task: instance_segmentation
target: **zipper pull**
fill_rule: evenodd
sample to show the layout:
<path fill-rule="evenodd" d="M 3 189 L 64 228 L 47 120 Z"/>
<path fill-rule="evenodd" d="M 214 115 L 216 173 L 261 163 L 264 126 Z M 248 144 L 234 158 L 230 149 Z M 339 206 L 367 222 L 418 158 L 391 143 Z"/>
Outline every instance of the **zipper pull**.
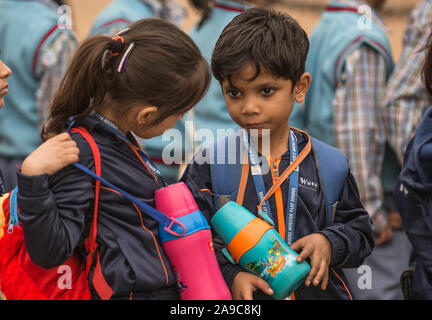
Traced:
<path fill-rule="evenodd" d="M 279 173 L 278 166 L 276 162 L 277 161 L 273 162 L 273 178 L 276 179 L 279 177 Z"/>

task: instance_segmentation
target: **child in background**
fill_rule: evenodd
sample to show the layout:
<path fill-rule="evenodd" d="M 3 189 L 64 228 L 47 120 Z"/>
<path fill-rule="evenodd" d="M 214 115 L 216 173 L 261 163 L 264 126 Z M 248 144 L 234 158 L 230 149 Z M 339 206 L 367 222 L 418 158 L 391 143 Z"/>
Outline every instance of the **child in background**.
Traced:
<path fill-rule="evenodd" d="M 239 1 L 232 1 L 222 0 L 218 1 L 200 0 L 191 0 L 192 5 L 201 11 L 202 17 L 198 24 L 191 30 L 190 35 L 200 49 L 203 55 L 207 60 L 210 63 L 213 50 L 218 38 L 227 24 L 236 16 L 253 5 L 250 3 Z M 217 129 L 238 129 L 238 125 L 232 120 L 226 108 L 226 104 L 218 82 L 213 76 L 208 92 L 192 111 L 192 119 L 196 130 L 203 129 L 210 129 L 215 137 L 217 136 Z M 188 120 L 187 116 L 182 120 Z"/>
<path fill-rule="evenodd" d="M 404 228 L 412 245 L 414 254 L 413 257 L 415 270 L 411 285 L 406 294 L 405 298 L 423 299 L 432 300 L 432 294 L 432 183 L 432 107 L 426 108 L 426 110 L 414 136 L 409 143 L 406 150 L 403 167 L 394 191 L 396 200 L 403 222 Z M 425 86 L 429 95 L 432 96 L 432 39 L 430 34 L 428 49 L 426 51 L 424 63 L 422 70 L 423 78 Z"/>
<path fill-rule="evenodd" d="M 236 16 L 225 28 L 216 44 L 212 58 L 212 73 L 221 85 L 229 114 L 238 125 L 249 133 L 253 129 L 258 130 L 258 153 L 262 154 L 263 129 L 270 129 L 270 154 L 266 156 L 272 171 L 261 175 L 265 190 L 269 190 L 290 164 L 290 148 L 288 144 L 290 136 L 294 136 L 300 153 L 305 146 L 309 137 L 305 134 L 289 128 L 289 120 L 294 101 L 303 102 L 311 80 L 310 74 L 304 72 L 309 43 L 306 33 L 290 15 L 263 8 L 252 8 Z M 324 202 L 313 152 L 309 153 L 299 166 L 299 180 L 295 223 L 291 232 L 294 236 L 291 244 L 285 232 L 291 228 L 285 218 L 288 205 L 289 184 L 287 179 L 275 192 L 275 197 L 270 197 L 268 210 L 277 230 L 293 249 L 300 252 L 299 261 L 310 258 L 311 270 L 302 286 L 294 294 L 295 299 L 352 299 L 342 268 L 359 266 L 374 247 L 372 222 L 360 201 L 355 179 L 350 172 L 346 175 L 332 225 L 327 226 Z M 182 178 L 192 191 L 201 210 L 210 219 L 219 208 L 215 205 L 214 187 L 212 183 L 211 166 L 220 164 L 201 163 L 197 161 L 188 166 Z M 270 287 L 263 279 L 244 271 L 237 265 L 230 264 L 222 255 L 218 255 L 222 272 L 231 290 L 234 299 L 267 298 L 262 292 L 253 293 L 259 289 L 268 295 L 272 294 Z M 251 171 L 248 176 L 243 199 L 244 207 L 257 215 L 259 186 L 254 183 L 257 172 Z M 202 154 L 206 158 L 207 148 Z"/>
<path fill-rule="evenodd" d="M 16 176 L 17 168 L 27 156 L 39 146 L 41 142 L 39 131 L 48 114 L 54 96 L 77 47 L 77 40 L 73 30 L 61 28 L 59 23 L 60 17 L 57 11 L 59 4 L 51 0 L 36 0 L 32 1 L 10 0 L 2 0 L 0 4 L 0 47 L 4 51 L 2 59 L 14 71 L 14 75 L 10 79 L 10 83 L 13 88 L 5 99 L 6 107 L 0 118 L 0 167 L 5 175 L 7 192 L 16 187 Z"/>
<path fill-rule="evenodd" d="M 141 138 L 147 139 L 160 135 L 175 124 L 203 95 L 210 81 L 208 65 L 191 39 L 182 31 L 172 24 L 160 19 L 141 19 L 115 37 L 97 36 L 87 39 L 78 50 L 55 98 L 50 116 L 42 134 L 45 140 L 56 134 L 27 157 L 18 176 L 18 194 L 19 218 L 21 222 L 29 255 L 36 264 L 44 268 L 49 268 L 60 265 L 77 250 L 85 256 L 83 239 L 88 236 L 94 201 L 94 180 L 70 164 L 76 161 L 94 172 L 94 161 L 88 142 L 78 133 L 64 134 L 72 116 L 76 116 L 74 126 L 82 126 L 90 133 L 99 147 L 101 158 L 102 176 L 111 183 L 154 207 L 154 193 L 156 189 L 167 185 L 155 166 L 145 165 L 150 162 L 133 137 L 132 133 Z M 179 299 L 173 271 L 162 249 L 158 234 L 158 222 L 139 210 L 128 200 L 109 188 L 101 187 L 99 205 L 97 239 L 101 270 L 93 266 L 89 273 L 90 290 L 94 299 L 102 298 L 95 292 L 94 279 L 103 280 L 112 292 L 111 299 Z"/>
<path fill-rule="evenodd" d="M 185 15 L 185 11 L 176 1 L 170 0 L 114 0 L 101 11 L 96 18 L 91 27 L 89 35 L 100 35 L 113 36 L 136 21 L 145 18 L 161 18 L 169 21 L 180 27 Z"/>
<path fill-rule="evenodd" d="M 432 0 L 418 1 L 418 5 L 412 10 L 407 21 L 403 37 L 402 50 L 401 55 L 387 84 L 384 97 L 381 106 L 385 124 L 387 140 L 392 147 L 396 154 L 400 164 L 402 164 L 406 147 L 414 135 L 417 127 L 421 120 L 426 110 L 432 103 L 432 97 L 425 86 L 421 76 L 427 50 L 424 50 L 429 40 L 430 35 L 432 32 Z"/>

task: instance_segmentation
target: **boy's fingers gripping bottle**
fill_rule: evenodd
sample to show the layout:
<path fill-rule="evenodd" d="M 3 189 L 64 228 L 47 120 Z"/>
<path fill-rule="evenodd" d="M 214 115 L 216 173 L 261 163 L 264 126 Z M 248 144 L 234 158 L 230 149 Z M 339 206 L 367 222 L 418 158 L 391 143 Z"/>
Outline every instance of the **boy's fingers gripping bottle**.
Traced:
<path fill-rule="evenodd" d="M 274 292 L 273 298 L 278 300 L 287 298 L 303 283 L 310 270 L 309 264 L 305 261 L 298 263 L 296 260 L 298 254 L 289 247 L 271 225 L 259 218 L 237 203 L 230 201 L 217 211 L 211 220 L 211 222 L 215 229 L 227 246 L 228 250 L 235 262 L 239 264 L 246 270 L 259 276 L 269 283 Z"/>
<path fill-rule="evenodd" d="M 176 275 L 178 286 L 182 300 L 231 300 L 231 294 L 223 278 L 216 259 L 214 251 L 210 228 L 205 218 L 198 208 L 196 203 L 190 191 L 184 183 L 178 183 L 156 190 L 155 195 L 156 208 L 170 217 L 174 217 L 186 227 L 186 233 L 181 236 L 177 236 L 164 230 L 163 225 L 159 228 L 161 240 L 165 251 Z M 179 230 L 179 235 L 185 230 Z"/>

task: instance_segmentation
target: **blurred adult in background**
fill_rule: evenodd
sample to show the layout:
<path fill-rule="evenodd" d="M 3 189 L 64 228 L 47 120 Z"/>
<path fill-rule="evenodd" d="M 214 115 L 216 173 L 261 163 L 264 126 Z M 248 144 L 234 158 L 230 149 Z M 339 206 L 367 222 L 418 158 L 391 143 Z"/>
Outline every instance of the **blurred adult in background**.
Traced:
<path fill-rule="evenodd" d="M 114 0 L 99 13 L 92 25 L 89 36 L 96 35 L 102 35 L 113 36 L 117 33 L 123 30 L 136 21 L 143 18 L 160 18 L 165 19 L 180 27 L 183 22 L 186 12 L 184 8 L 178 4 L 177 0 Z M 179 168 L 178 164 L 165 165 L 162 159 L 162 153 L 163 147 L 167 144 L 162 141 L 162 137 L 160 136 L 147 140 L 145 145 L 143 139 L 136 138 L 150 157 L 152 161 L 156 163 L 163 176 L 171 183 L 176 182 L 179 174 Z M 181 123 L 177 122 L 175 129 L 184 132 L 183 128 Z"/>
<path fill-rule="evenodd" d="M 306 66 L 306 71 L 312 74 L 312 83 L 304 104 L 294 108 L 290 124 L 306 129 L 312 135 L 342 150 L 348 157 L 352 171 L 357 181 L 362 202 L 374 223 L 376 246 L 371 256 L 365 259 L 364 266 L 358 269 L 347 269 L 345 273 L 350 281 L 354 296 L 358 299 L 403 299 L 398 279 L 408 260 L 410 248 L 408 240 L 402 230 L 394 230 L 389 223 L 389 213 L 396 210 L 391 195 L 400 169 L 396 157 L 387 146 L 383 119 L 380 108 L 387 81 L 394 67 L 390 44 L 386 32 L 386 28 L 378 13 L 384 6 L 385 0 L 335 0 L 329 2 L 310 38 L 311 47 Z"/>
<path fill-rule="evenodd" d="M 3 172 L 6 183 L 6 191 L 10 191 L 16 184 L 16 172 L 25 157 L 33 151 L 41 142 L 39 131 L 47 115 L 54 95 L 62 77 L 77 47 L 77 40 L 73 31 L 62 27 L 58 22 L 60 17 L 57 12 L 58 5 L 55 1 L 47 0 L 26 1 L 22 0 L 0 0 L 0 47 L 3 51 L 2 60 L 15 72 L 9 80 L 11 88 L 8 95 L 4 99 L 5 107 L 0 116 L 0 168 Z"/>

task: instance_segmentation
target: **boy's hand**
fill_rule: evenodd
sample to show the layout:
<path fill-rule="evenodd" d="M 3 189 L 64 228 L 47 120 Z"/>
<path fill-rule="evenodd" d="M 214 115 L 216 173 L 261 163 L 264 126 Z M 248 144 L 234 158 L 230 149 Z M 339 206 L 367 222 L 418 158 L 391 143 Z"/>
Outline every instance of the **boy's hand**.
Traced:
<path fill-rule="evenodd" d="M 297 258 L 297 262 L 301 262 L 308 257 L 310 257 L 311 265 L 311 269 L 305 281 L 305 286 L 309 286 L 312 282 L 314 286 L 318 286 L 321 282 L 321 289 L 325 290 L 328 284 L 329 270 L 329 266 L 331 258 L 331 245 L 328 239 L 324 235 L 317 233 L 312 234 L 302 238 L 293 243 L 290 247 L 295 251 L 301 250 L 301 252 Z"/>
<path fill-rule="evenodd" d="M 51 138 L 43 143 L 24 160 L 21 170 L 22 174 L 31 176 L 45 174 L 52 175 L 66 166 L 79 160 L 79 150 L 75 142 L 68 133 L 62 133 Z"/>
<path fill-rule="evenodd" d="M 248 272 L 240 271 L 235 277 L 233 281 L 231 291 L 233 300 L 253 300 L 253 292 L 259 289 L 268 295 L 272 295 L 273 291 L 270 287 L 268 283 L 259 277 Z"/>

